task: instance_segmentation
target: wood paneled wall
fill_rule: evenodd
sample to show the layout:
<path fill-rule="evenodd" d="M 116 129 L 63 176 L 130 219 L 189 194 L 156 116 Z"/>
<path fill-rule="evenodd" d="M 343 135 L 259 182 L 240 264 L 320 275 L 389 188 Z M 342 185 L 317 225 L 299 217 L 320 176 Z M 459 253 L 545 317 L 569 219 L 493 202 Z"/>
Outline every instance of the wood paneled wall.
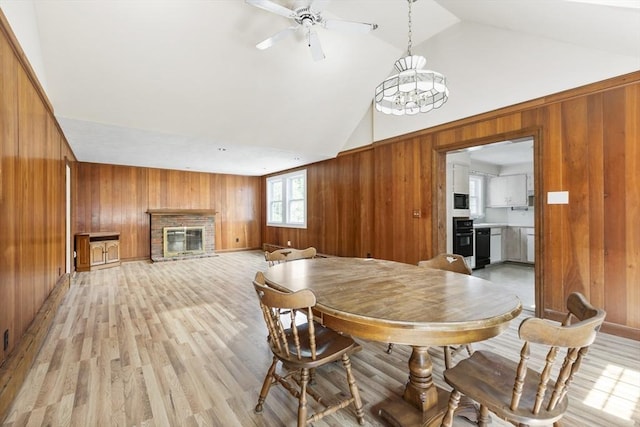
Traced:
<path fill-rule="evenodd" d="M 0 12 L 0 233 L 2 239 L 0 254 L 0 365 L 9 356 L 29 361 L 38 349 L 38 343 L 31 341 L 25 354 L 16 350 L 27 334 L 32 341 L 35 328 L 43 327 L 46 333 L 47 325 L 35 325 L 38 314 L 55 287 L 69 282 L 65 272 L 65 182 L 65 164 L 75 159 L 54 117 L 49 103 L 9 28 L 4 15 Z M 15 386 L 8 383 L 0 370 L 0 394 Z M 1 337 L 9 330 L 9 347 L 4 350 Z M 6 394 L 1 394 L 0 403 L 4 402 Z"/>
<path fill-rule="evenodd" d="M 74 228 L 79 232 L 114 231 L 120 232 L 120 255 L 122 259 L 150 259 L 150 220 L 147 210 L 167 208 L 184 209 L 216 209 L 216 251 L 257 248 L 261 245 L 261 222 L 262 178 L 254 177 L 190 172 L 78 162 L 75 181 L 76 187 L 74 202 Z"/>
<path fill-rule="evenodd" d="M 321 253 L 343 256 L 357 256 L 364 257 L 371 256 L 374 251 L 374 241 L 373 218 L 375 214 L 372 208 L 374 206 L 373 153 L 370 149 L 327 161 L 306 166 L 307 172 L 308 216 L 306 229 L 278 227 L 262 227 L 265 231 L 263 242 L 285 246 L 289 240 L 293 247 L 302 248 L 313 246 Z M 261 203 L 261 209 L 266 219 L 265 203 Z M 263 194 L 265 190 L 265 179 L 262 182 Z"/>
<path fill-rule="evenodd" d="M 605 331 L 640 340 L 640 224 L 638 220 L 640 207 L 640 71 L 630 74 L 455 122 L 383 141 L 308 167 L 309 203 L 310 213 L 307 230 L 264 227 L 263 242 L 284 246 L 289 239 L 295 247 L 316 246 L 320 252 L 345 256 L 370 256 L 410 263 L 430 257 L 446 249 L 445 168 L 446 153 L 452 150 L 526 136 L 534 136 L 534 169 L 536 190 L 536 259 L 537 305 L 541 316 L 556 318 L 564 311 L 566 298 L 573 291 L 581 291 L 597 306 L 604 307 L 608 314 Z M 549 191 L 569 191 L 569 205 L 547 205 L 546 196 Z M 344 197 L 360 203 L 335 203 Z M 358 181 L 344 179 L 358 173 Z"/>

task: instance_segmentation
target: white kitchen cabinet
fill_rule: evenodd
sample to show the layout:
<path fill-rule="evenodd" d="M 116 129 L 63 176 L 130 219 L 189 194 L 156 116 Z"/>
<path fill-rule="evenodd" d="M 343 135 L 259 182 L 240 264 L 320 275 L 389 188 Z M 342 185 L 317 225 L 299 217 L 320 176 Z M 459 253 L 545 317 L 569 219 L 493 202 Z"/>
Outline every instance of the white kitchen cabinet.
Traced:
<path fill-rule="evenodd" d="M 487 206 L 492 207 L 499 207 L 504 205 L 506 196 L 505 197 L 506 187 L 506 178 L 498 176 L 489 178 L 488 182 L 487 191 Z"/>
<path fill-rule="evenodd" d="M 469 166 L 467 165 L 453 163 L 453 193 L 465 194 L 469 194 Z"/>
<path fill-rule="evenodd" d="M 491 228 L 490 235 L 490 263 L 492 264 L 497 263 L 502 261 L 502 228 Z"/>
<path fill-rule="evenodd" d="M 532 263 L 536 262 L 535 261 L 535 237 L 534 228 L 527 228 L 526 231 L 527 254 L 527 259 L 526 257 L 527 262 Z"/>
<path fill-rule="evenodd" d="M 535 263 L 535 235 L 533 227 L 507 227 L 504 232 L 505 245 L 504 252 L 504 260 L 511 261 L 526 263 Z"/>
<path fill-rule="evenodd" d="M 518 174 L 516 175 L 509 175 L 493 177 L 489 179 L 488 188 L 488 207 L 504 207 L 527 206 L 527 179 L 525 174 Z"/>
<path fill-rule="evenodd" d="M 522 258 L 522 249 L 520 233 L 520 227 L 508 227 L 504 229 L 504 259 L 508 261 L 515 261 L 520 262 Z"/>

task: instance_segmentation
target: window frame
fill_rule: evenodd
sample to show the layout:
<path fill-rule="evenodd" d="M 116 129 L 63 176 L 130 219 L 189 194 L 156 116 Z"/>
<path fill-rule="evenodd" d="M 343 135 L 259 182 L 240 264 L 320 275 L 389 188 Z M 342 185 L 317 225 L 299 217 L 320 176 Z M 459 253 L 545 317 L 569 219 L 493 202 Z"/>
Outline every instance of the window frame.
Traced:
<path fill-rule="evenodd" d="M 469 179 L 470 183 L 472 180 L 476 182 L 475 186 L 478 187 L 473 195 L 469 190 L 469 206 L 470 210 L 469 215 L 472 218 L 477 218 L 485 216 L 484 202 L 486 182 L 486 178 L 484 175 L 469 173 Z M 471 202 L 472 198 L 476 200 L 477 211 L 474 212 L 471 208 L 472 204 Z"/>
<path fill-rule="evenodd" d="M 307 170 L 303 169 L 266 178 L 266 225 L 276 227 L 298 228 L 307 229 Z M 291 203 L 302 201 L 303 211 L 303 222 L 292 222 L 290 216 L 290 211 Z M 293 198 L 292 193 L 293 181 L 300 178 L 303 180 L 303 198 Z M 282 221 L 274 221 L 271 207 L 273 203 L 281 203 Z M 272 189 L 274 185 L 280 183 L 282 186 L 282 200 L 272 200 Z"/>

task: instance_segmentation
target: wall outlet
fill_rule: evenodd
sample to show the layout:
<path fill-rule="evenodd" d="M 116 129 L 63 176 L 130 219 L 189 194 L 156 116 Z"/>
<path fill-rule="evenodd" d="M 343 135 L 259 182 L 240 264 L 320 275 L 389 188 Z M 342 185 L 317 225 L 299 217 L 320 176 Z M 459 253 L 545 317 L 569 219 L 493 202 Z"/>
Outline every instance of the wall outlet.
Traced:
<path fill-rule="evenodd" d="M 235 239 L 236 243 L 239 243 L 239 238 L 237 238 Z"/>
<path fill-rule="evenodd" d="M 9 331 L 8 329 L 4 331 L 3 338 L 3 351 L 5 351 L 8 349 L 9 345 Z"/>
<path fill-rule="evenodd" d="M 289 239 L 287 242 L 287 246 L 290 247 L 291 247 L 291 242 Z"/>

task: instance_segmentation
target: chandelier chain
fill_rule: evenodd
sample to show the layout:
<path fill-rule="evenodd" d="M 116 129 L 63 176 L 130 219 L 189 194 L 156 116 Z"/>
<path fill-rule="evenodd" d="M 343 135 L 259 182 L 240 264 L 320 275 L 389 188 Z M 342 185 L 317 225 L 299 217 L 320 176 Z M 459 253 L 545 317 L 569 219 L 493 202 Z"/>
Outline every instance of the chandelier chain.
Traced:
<path fill-rule="evenodd" d="M 412 13 L 411 4 L 413 0 L 408 0 L 408 47 L 407 52 L 408 50 L 408 55 L 411 56 L 412 54 Z"/>

